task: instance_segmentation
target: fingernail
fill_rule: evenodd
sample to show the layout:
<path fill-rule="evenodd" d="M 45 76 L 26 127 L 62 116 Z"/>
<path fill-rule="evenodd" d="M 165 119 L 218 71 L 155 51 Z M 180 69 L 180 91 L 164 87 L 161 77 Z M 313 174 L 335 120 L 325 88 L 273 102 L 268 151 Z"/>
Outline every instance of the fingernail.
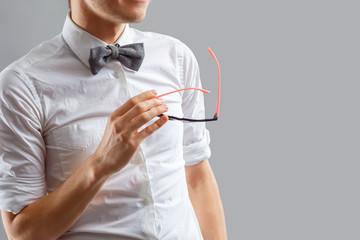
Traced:
<path fill-rule="evenodd" d="M 162 99 L 157 99 L 157 102 L 160 104 L 164 103 L 164 100 Z"/>
<path fill-rule="evenodd" d="M 166 110 L 168 110 L 168 106 L 167 105 L 163 105 L 163 109 Z"/>
<path fill-rule="evenodd" d="M 151 90 L 151 92 L 155 97 L 157 95 L 157 91 L 155 90 Z"/>

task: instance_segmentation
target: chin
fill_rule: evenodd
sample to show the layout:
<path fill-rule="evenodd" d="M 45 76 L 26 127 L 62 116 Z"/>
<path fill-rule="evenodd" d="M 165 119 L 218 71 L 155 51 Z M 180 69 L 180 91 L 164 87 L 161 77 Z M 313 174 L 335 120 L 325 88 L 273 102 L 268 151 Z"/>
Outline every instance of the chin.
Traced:
<path fill-rule="evenodd" d="M 132 23 L 137 23 L 141 22 L 145 19 L 145 15 L 140 15 L 142 16 L 138 16 L 134 18 L 133 19 L 131 22 Z"/>
<path fill-rule="evenodd" d="M 120 14 L 118 18 L 119 21 L 129 23 L 136 23 L 141 22 L 145 19 L 146 15 L 146 11 L 135 11 L 131 12 L 129 11 L 124 14 Z"/>

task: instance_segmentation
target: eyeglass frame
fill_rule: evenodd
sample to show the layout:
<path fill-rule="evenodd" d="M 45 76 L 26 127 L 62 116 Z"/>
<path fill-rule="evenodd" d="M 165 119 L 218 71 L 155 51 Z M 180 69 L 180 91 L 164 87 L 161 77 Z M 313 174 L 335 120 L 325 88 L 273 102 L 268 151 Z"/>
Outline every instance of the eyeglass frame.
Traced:
<path fill-rule="evenodd" d="M 215 55 L 211 50 L 212 49 L 208 48 L 208 51 L 215 61 L 217 65 L 218 75 L 218 88 L 217 105 L 216 112 L 213 117 L 214 118 L 197 119 L 181 118 L 169 115 L 167 115 L 168 119 L 170 120 L 174 120 L 192 122 L 206 122 L 217 121 L 219 117 L 220 98 L 221 80 L 220 67 L 217 59 Z M 210 91 L 204 89 L 196 88 L 185 88 L 181 89 L 166 93 L 159 95 L 155 98 L 158 98 L 174 93 L 181 91 L 188 90 L 196 90 L 200 91 L 204 93 L 210 93 Z M 161 117 L 165 114 L 161 114 L 157 117 Z"/>

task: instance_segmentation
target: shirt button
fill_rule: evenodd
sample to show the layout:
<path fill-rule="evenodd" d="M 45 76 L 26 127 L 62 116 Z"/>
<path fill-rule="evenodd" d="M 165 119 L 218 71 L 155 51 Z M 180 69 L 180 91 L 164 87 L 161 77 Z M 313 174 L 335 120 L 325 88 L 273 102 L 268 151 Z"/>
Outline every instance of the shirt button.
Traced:
<path fill-rule="evenodd" d="M 136 154 L 135 161 L 136 164 L 138 164 L 142 163 L 142 159 L 140 155 L 138 154 Z"/>
<path fill-rule="evenodd" d="M 150 204 L 150 199 L 146 197 L 146 198 L 143 199 L 143 205 L 145 206 Z"/>
<path fill-rule="evenodd" d="M 120 76 L 119 72 L 114 72 L 113 76 L 116 78 L 120 78 Z"/>

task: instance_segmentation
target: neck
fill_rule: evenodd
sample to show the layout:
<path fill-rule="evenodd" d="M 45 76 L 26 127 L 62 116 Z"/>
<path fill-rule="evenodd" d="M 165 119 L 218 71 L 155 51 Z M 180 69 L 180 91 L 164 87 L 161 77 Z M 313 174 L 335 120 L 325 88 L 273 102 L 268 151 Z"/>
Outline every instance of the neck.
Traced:
<path fill-rule="evenodd" d="M 119 39 L 125 28 L 126 23 L 118 23 L 112 22 L 103 17 L 96 14 L 89 9 L 84 8 L 84 6 L 80 6 L 72 3 L 71 8 L 71 18 L 76 25 L 87 32 L 105 42 L 109 44 L 115 43 Z M 73 1 L 76 2 L 84 2 L 82 1 Z"/>

